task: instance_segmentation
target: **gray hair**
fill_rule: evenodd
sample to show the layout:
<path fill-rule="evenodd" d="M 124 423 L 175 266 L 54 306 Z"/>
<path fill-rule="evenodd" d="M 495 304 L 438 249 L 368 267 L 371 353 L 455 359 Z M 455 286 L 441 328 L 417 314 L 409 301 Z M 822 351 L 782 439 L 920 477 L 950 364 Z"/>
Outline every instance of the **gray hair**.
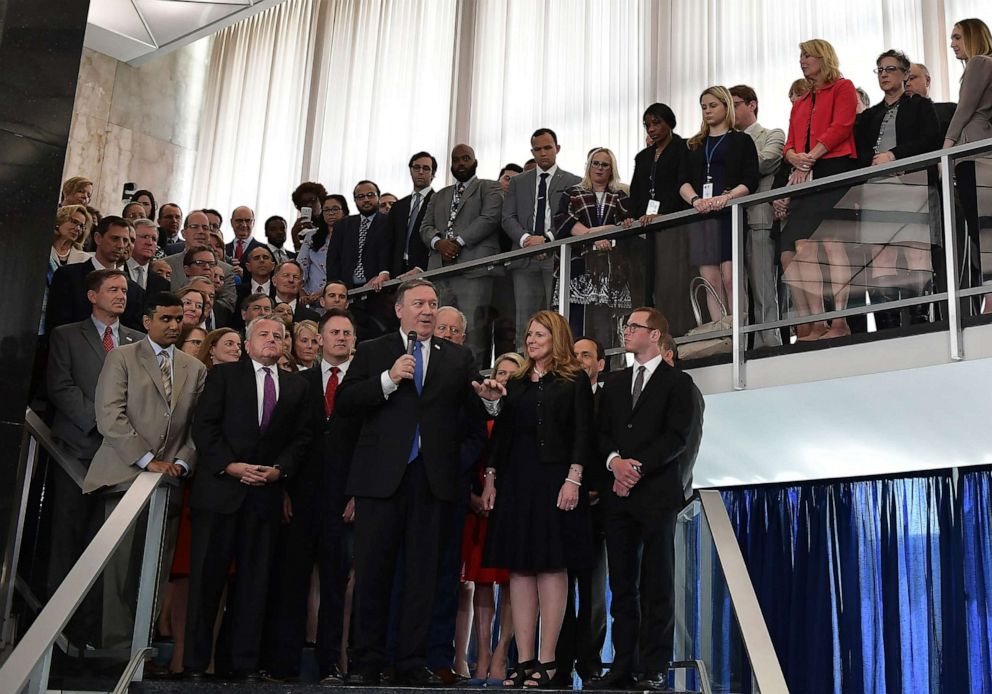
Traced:
<path fill-rule="evenodd" d="M 286 326 L 280 319 L 267 316 L 261 316 L 250 321 L 246 328 L 245 339 L 246 342 L 250 340 L 255 326 L 261 322 L 266 321 L 277 323 L 283 331 L 282 335 L 285 337 Z"/>
<path fill-rule="evenodd" d="M 443 306 L 437 309 L 436 314 L 437 316 L 443 311 L 451 311 L 456 313 L 461 323 L 462 328 L 462 332 L 467 334 L 468 330 L 467 318 L 463 312 L 454 306 L 449 305 Z"/>
<path fill-rule="evenodd" d="M 436 296 L 438 294 L 436 286 L 429 280 L 421 278 L 414 278 L 405 281 L 398 286 L 396 295 L 395 304 L 398 306 L 402 305 L 404 296 L 407 291 L 415 288 L 424 286 L 429 287 L 434 291 Z"/>
<path fill-rule="evenodd" d="M 137 229 L 137 227 L 151 227 L 156 229 L 159 227 L 155 221 L 145 218 L 139 218 L 132 221 L 132 225 Z"/>

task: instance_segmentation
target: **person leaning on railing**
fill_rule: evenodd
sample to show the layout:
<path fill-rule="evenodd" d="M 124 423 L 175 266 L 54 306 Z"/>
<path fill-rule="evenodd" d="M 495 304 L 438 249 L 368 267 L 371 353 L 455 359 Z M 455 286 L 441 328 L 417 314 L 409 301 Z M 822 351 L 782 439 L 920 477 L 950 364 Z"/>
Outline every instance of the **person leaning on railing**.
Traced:
<path fill-rule="evenodd" d="M 800 43 L 800 63 L 804 76 L 811 83 L 811 90 L 794 102 L 784 150 L 785 159 L 793 169 L 788 184 L 794 185 L 852 170 L 857 167 L 854 128 L 858 96 L 852 82 L 841 76 L 837 54 L 831 44 L 820 38 Z M 781 240 L 782 264 L 796 310 L 800 316 L 823 313 L 822 278 L 817 258 L 820 247 L 811 238 L 820 230 L 821 224 L 846 191 L 842 188 L 803 197 L 782 232 Z M 825 227 L 816 241 L 822 241 L 831 269 L 835 310 L 846 308 L 851 273 L 844 245 L 832 238 Z M 797 337 L 801 342 L 850 334 L 846 319 L 840 317 L 829 327 L 823 321 L 797 326 Z M 774 202 L 777 216 L 784 217 L 789 211 L 789 198 L 782 198 Z"/>

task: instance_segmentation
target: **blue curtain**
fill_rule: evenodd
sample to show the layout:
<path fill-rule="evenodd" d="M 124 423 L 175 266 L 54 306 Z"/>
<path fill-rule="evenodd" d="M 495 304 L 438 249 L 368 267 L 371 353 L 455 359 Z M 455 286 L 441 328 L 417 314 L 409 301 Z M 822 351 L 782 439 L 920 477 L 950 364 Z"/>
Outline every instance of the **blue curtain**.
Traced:
<path fill-rule="evenodd" d="M 739 488 L 722 492 L 790 690 L 803 693 L 886 694 L 930 692 L 992 694 L 992 492 L 988 469 L 971 469 L 957 477 L 949 471 L 924 476 Z M 721 581 L 714 580 L 712 626 L 715 638 L 712 668 L 714 679 L 742 692 L 749 690 L 749 676 Z"/>

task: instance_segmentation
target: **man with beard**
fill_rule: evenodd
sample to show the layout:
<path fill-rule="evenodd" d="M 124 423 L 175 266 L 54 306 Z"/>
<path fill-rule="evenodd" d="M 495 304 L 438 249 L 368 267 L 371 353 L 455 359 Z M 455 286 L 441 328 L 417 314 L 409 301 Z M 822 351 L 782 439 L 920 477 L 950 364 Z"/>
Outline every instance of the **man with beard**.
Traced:
<path fill-rule="evenodd" d="M 276 215 L 268 218 L 264 224 L 264 231 L 267 242 L 266 246 L 272 252 L 273 258 L 275 263 L 280 263 L 290 259 L 295 259 L 296 253 L 283 248 L 287 238 L 287 222 L 283 217 Z"/>
<path fill-rule="evenodd" d="M 379 188 L 373 181 L 360 181 L 352 193 L 359 214 L 349 216 L 335 225 L 327 255 L 327 277 L 344 279 L 349 289 L 366 286 L 378 289 L 390 276 L 389 270 L 392 252 L 392 242 L 387 217 L 379 213 L 378 202 Z"/>
<path fill-rule="evenodd" d="M 478 164 L 473 149 L 466 144 L 457 144 L 451 152 L 451 171 L 457 183 L 442 189 L 430 199 L 420 231 L 422 240 L 430 249 L 428 271 L 500 253 L 498 233 L 502 202 L 501 189 L 497 181 L 477 179 L 476 174 Z M 467 344 L 479 365 L 488 351 L 489 331 L 486 327 L 486 317 L 491 300 L 493 278 L 494 274 L 484 266 L 438 282 L 442 303 L 457 307 L 465 314 L 473 328 Z"/>

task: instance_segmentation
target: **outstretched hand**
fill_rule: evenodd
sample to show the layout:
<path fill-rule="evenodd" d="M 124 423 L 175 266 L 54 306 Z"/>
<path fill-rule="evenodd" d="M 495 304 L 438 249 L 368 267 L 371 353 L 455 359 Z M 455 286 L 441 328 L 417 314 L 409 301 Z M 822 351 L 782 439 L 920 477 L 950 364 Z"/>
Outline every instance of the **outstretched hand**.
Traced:
<path fill-rule="evenodd" d="M 495 401 L 506 395 L 506 389 L 504 385 L 493 379 L 484 379 L 481 384 L 475 381 L 472 382 L 472 386 L 478 396 L 484 400 Z"/>

